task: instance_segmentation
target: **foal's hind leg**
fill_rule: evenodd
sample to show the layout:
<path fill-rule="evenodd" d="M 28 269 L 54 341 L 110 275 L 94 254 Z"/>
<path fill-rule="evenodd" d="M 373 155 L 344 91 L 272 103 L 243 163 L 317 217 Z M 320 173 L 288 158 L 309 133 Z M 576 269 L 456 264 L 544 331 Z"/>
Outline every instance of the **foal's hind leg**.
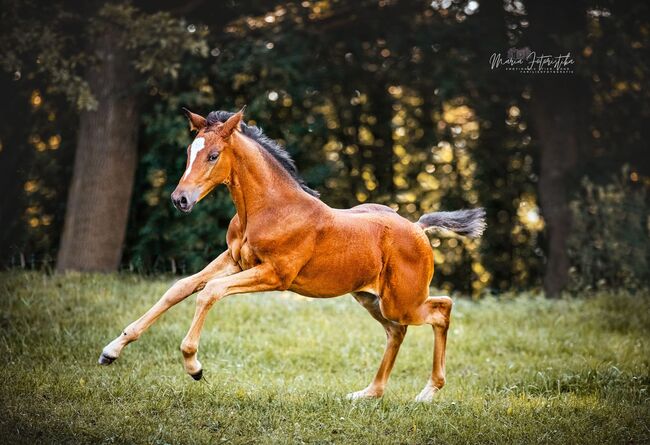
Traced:
<path fill-rule="evenodd" d="M 191 276 L 179 280 L 169 289 L 165 293 L 156 304 L 149 309 L 145 314 L 125 328 L 122 333 L 104 348 L 98 362 L 103 365 L 108 365 L 118 358 L 123 348 L 130 343 L 138 339 L 164 312 L 190 295 L 202 289 L 209 280 L 217 277 L 230 275 L 239 271 L 239 267 L 232 258 L 228 249 L 201 271 Z"/>
<path fill-rule="evenodd" d="M 355 298 L 375 319 L 381 323 L 385 330 L 387 338 L 385 350 L 380 366 L 373 380 L 369 386 L 363 390 L 348 394 L 348 399 L 369 398 L 377 398 L 382 396 L 401 344 L 406 333 L 408 327 L 386 319 L 382 314 L 380 310 L 378 297 L 368 293 L 361 292 L 353 294 Z"/>
<path fill-rule="evenodd" d="M 442 296 L 440 297 L 428 297 L 417 310 L 414 318 L 412 324 L 432 324 L 435 338 L 434 343 L 433 366 L 431 378 L 425 387 L 416 398 L 415 400 L 421 402 L 431 402 L 436 392 L 444 386 L 445 382 L 445 358 L 447 333 L 450 322 L 450 316 L 453 304 L 452 300 L 448 297 Z"/>

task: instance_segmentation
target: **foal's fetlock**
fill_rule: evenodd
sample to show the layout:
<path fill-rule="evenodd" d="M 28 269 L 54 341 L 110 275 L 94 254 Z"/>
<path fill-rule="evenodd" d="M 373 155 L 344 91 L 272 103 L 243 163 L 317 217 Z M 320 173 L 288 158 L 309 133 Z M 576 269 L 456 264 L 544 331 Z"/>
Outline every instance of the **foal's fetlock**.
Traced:
<path fill-rule="evenodd" d="M 107 345 L 102 351 L 98 360 L 98 364 L 106 366 L 112 364 L 119 356 L 121 349 L 115 345 L 117 339 Z"/>
<path fill-rule="evenodd" d="M 418 402 L 432 402 L 435 395 L 445 384 L 444 378 L 441 380 L 437 378 L 435 382 L 430 380 L 421 392 L 416 396 L 415 401 Z"/>
<path fill-rule="evenodd" d="M 438 377 L 429 381 L 429 384 L 439 390 L 443 388 L 446 382 L 446 381 L 445 377 Z"/>
<path fill-rule="evenodd" d="M 441 390 L 444 386 L 446 381 L 444 376 L 437 376 L 431 378 L 427 383 L 427 384 L 424 388 L 416 398 L 415 401 L 420 402 L 431 402 L 437 392 Z"/>
<path fill-rule="evenodd" d="M 197 360 L 195 358 L 194 363 L 188 364 L 187 361 L 184 365 L 186 371 L 194 380 L 199 381 L 203 376 L 203 371 L 201 363 Z"/>
<path fill-rule="evenodd" d="M 192 357 L 196 355 L 198 351 L 198 347 L 194 344 L 193 344 L 186 340 L 185 340 L 181 343 L 180 350 L 185 360 L 191 359 Z"/>
<path fill-rule="evenodd" d="M 122 350 L 125 346 L 134 341 L 138 339 L 139 335 L 133 334 L 127 334 L 128 328 L 127 328 L 116 338 L 106 346 L 104 348 L 102 352 L 98 361 L 102 365 L 109 365 L 119 357 Z"/>
<path fill-rule="evenodd" d="M 201 363 L 196 359 L 196 355 L 198 351 L 198 347 L 190 342 L 184 340 L 181 345 L 180 349 L 182 353 L 184 362 L 184 367 L 186 371 L 193 379 L 198 381 L 202 378 L 203 372 Z"/>
<path fill-rule="evenodd" d="M 382 388 L 370 386 L 362 390 L 347 394 L 346 398 L 349 400 L 366 399 L 381 398 L 385 390 Z"/>

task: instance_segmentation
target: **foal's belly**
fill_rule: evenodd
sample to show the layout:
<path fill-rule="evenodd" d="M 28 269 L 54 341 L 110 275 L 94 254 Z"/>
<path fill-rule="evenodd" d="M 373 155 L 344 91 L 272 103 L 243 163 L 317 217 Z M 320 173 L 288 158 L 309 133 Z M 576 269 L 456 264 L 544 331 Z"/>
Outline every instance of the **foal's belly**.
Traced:
<path fill-rule="evenodd" d="M 339 283 L 331 283 L 331 285 L 324 283 L 320 285 L 313 285 L 309 282 L 299 283 L 294 282 L 288 289 L 292 291 L 304 296 L 315 298 L 331 298 L 340 296 L 348 293 L 355 292 L 357 289 L 353 286 L 346 286 Z"/>
<path fill-rule="evenodd" d="M 288 289 L 292 291 L 304 296 L 315 298 L 331 298 L 354 292 L 363 290 L 374 293 L 374 285 L 370 283 L 359 285 L 355 277 L 338 277 L 334 276 L 330 278 L 326 277 L 320 277 L 317 279 L 305 279 L 299 276 L 294 281 Z"/>
<path fill-rule="evenodd" d="M 317 248 L 310 260 L 301 270 L 290 286 L 290 290 L 309 297 L 324 298 L 334 297 L 353 292 L 363 290 L 371 292 L 376 288 L 382 269 L 382 255 L 380 243 L 376 240 L 360 238 L 344 240 L 330 248 L 326 246 L 322 248 Z"/>

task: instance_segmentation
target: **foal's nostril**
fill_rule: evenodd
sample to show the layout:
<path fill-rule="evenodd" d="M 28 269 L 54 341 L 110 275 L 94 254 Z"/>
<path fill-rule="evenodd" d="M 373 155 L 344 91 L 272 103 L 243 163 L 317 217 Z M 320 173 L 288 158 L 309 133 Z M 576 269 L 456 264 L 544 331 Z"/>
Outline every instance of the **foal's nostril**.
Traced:
<path fill-rule="evenodd" d="M 171 198 L 174 206 L 179 210 L 186 213 L 190 212 L 196 200 L 195 196 L 196 192 L 194 191 L 183 191 L 175 190 L 172 194 Z"/>

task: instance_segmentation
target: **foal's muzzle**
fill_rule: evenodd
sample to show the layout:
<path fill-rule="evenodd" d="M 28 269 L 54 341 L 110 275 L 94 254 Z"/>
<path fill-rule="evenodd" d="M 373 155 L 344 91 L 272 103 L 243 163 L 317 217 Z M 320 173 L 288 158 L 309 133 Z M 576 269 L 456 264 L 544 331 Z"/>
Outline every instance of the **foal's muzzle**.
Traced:
<path fill-rule="evenodd" d="M 171 194 L 171 199 L 174 206 L 179 210 L 185 213 L 189 213 L 197 201 L 198 193 L 192 193 L 185 191 L 176 190 Z"/>

